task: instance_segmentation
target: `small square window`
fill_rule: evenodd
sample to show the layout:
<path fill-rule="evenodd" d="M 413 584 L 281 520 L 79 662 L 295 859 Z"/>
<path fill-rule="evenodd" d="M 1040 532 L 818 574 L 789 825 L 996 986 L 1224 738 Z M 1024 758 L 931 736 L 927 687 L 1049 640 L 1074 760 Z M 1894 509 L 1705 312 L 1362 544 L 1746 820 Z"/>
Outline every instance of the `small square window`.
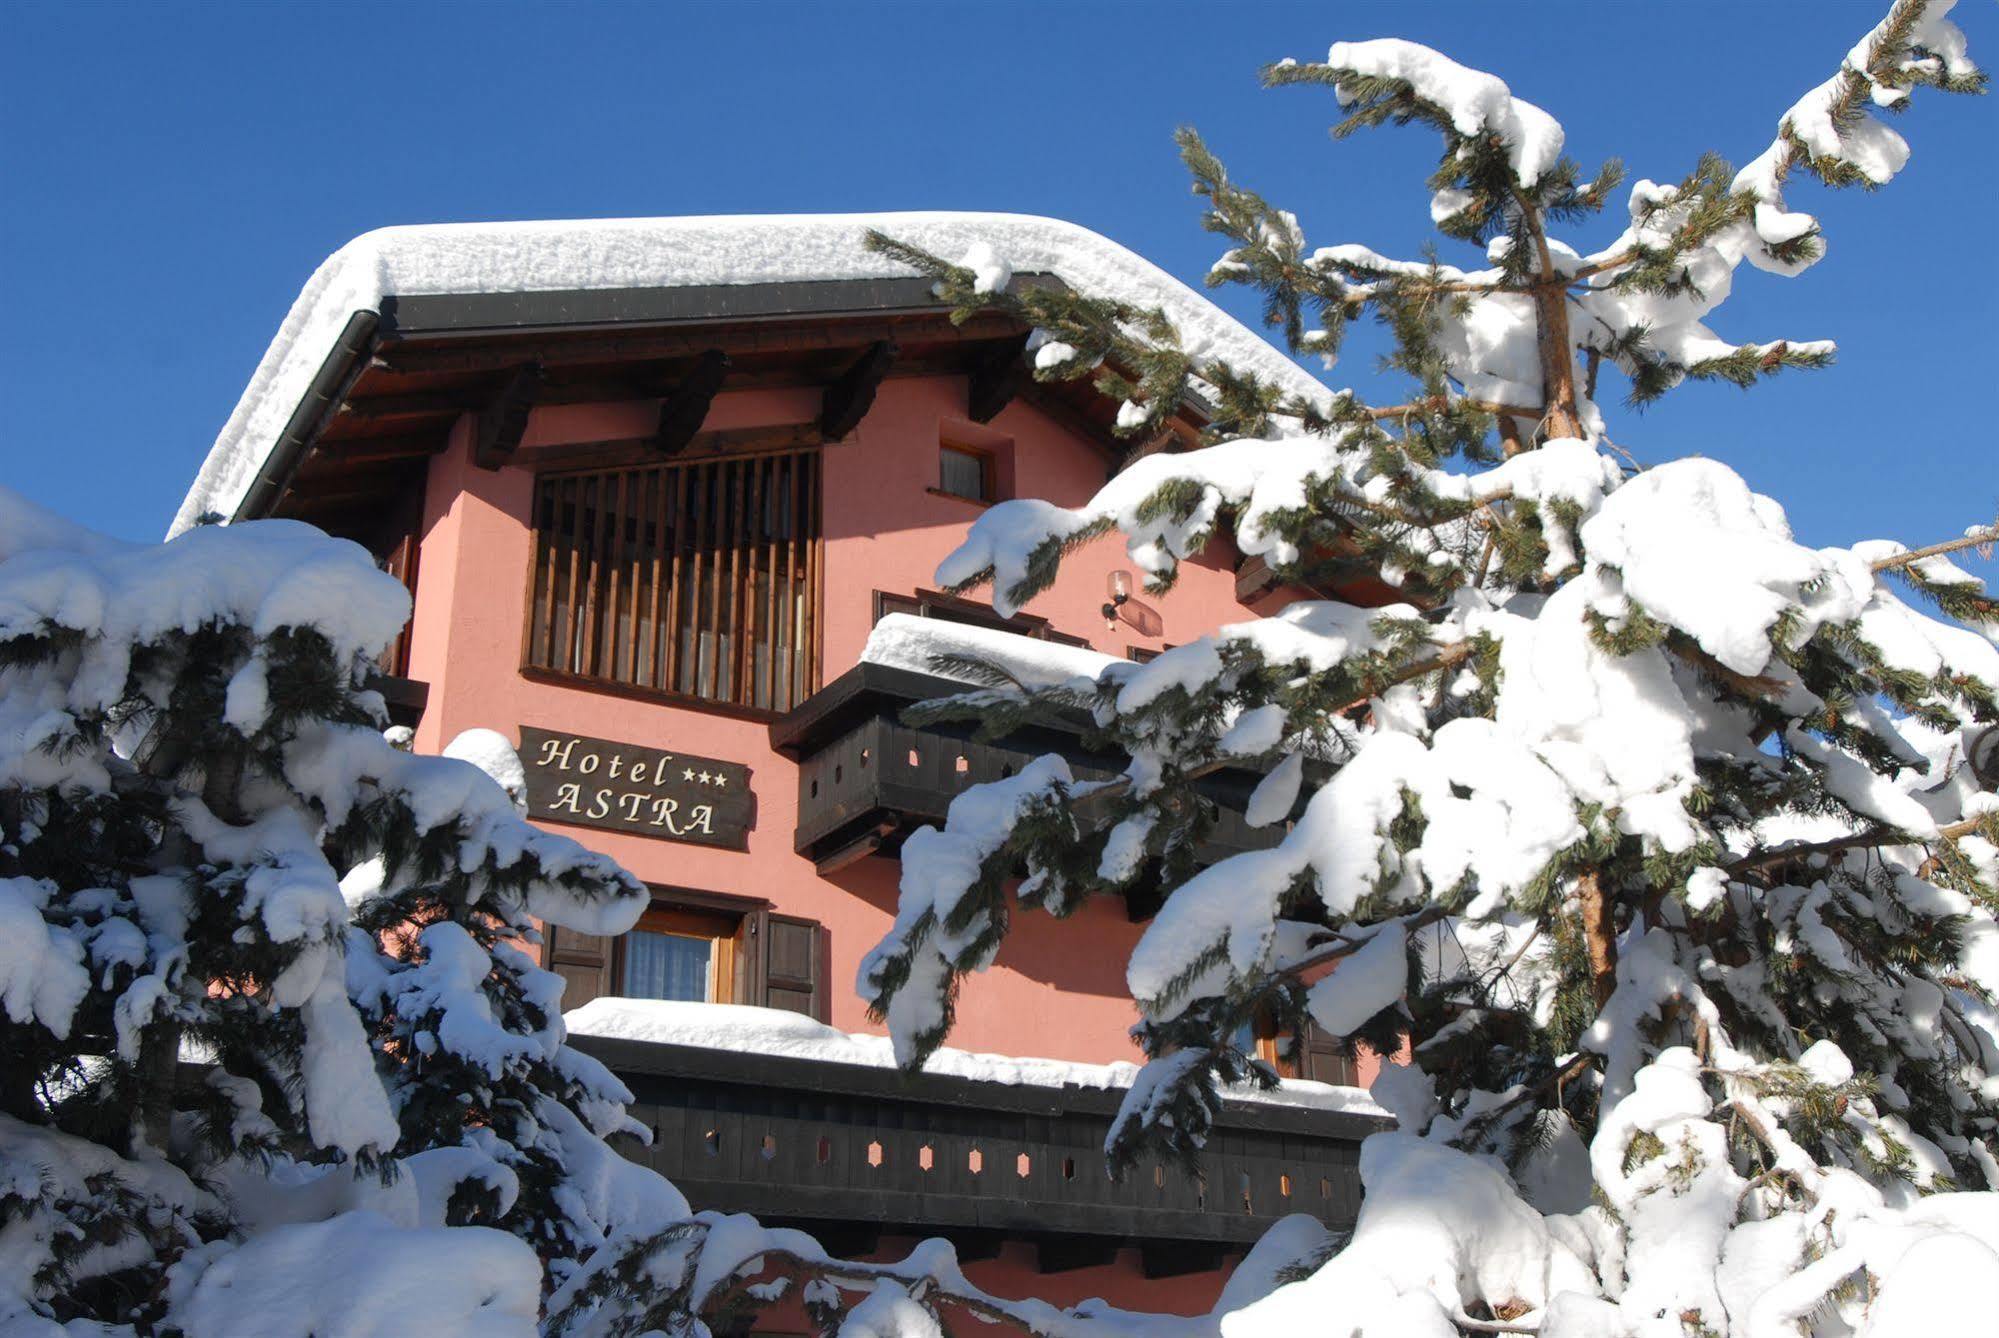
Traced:
<path fill-rule="evenodd" d="M 994 500 L 992 457 L 983 452 L 946 444 L 940 448 L 940 473 L 939 492 L 982 503 Z"/>
<path fill-rule="evenodd" d="M 735 973 L 740 918 L 657 906 L 643 914 L 623 942 L 620 992 L 624 997 L 703 1002 L 736 1002 Z"/>

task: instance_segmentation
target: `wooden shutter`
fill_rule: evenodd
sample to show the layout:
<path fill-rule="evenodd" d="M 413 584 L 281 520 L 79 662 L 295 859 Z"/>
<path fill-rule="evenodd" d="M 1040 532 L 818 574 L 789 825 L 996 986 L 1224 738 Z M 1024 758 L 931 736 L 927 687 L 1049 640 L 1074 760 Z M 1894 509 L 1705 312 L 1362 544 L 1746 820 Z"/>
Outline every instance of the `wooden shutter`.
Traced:
<path fill-rule="evenodd" d="M 1298 1051 L 1302 1078 L 1337 1085 L 1354 1085 L 1357 1080 L 1357 1071 L 1353 1060 L 1342 1053 L 1338 1042 L 1308 1020 L 1299 1036 Z"/>
<path fill-rule="evenodd" d="M 548 967 L 564 978 L 566 983 L 561 1006 L 566 1013 L 596 998 L 614 993 L 612 940 L 609 936 L 588 935 L 555 925 L 544 925 Z"/>
<path fill-rule="evenodd" d="M 823 956 L 823 931 L 818 922 L 773 914 L 768 916 L 763 935 L 766 956 L 764 978 L 764 1006 L 798 1012 L 822 1022 L 829 1020 Z"/>

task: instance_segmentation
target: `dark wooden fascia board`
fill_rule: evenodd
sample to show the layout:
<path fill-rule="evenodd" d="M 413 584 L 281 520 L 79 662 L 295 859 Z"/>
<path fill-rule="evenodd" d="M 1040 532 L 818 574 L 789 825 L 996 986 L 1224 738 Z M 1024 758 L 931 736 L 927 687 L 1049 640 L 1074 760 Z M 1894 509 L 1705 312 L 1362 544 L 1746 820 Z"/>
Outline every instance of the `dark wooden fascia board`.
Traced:
<path fill-rule="evenodd" d="M 730 322 L 904 312 L 935 313 L 949 309 L 934 293 L 934 281 L 924 275 L 899 278 L 819 280 L 635 288 L 395 295 L 383 298 L 380 309 L 385 330 L 402 339 L 530 330 Z M 1060 279 L 1050 274 L 1030 273 L 1015 276 L 1014 287 L 1062 287 Z"/>

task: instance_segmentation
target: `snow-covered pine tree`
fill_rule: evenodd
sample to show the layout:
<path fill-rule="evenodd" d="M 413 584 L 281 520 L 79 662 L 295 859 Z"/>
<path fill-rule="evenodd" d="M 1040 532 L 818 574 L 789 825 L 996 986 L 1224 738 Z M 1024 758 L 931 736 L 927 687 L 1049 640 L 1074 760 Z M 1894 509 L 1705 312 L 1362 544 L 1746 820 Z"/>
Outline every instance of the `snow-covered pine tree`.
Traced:
<path fill-rule="evenodd" d="M 615 1134 L 650 1135 L 624 1113 L 631 1093 L 597 1061 L 566 1045 L 561 1013 L 562 977 L 539 966 L 528 947 L 540 941 L 538 921 L 575 925 L 577 917 L 565 904 L 579 887 L 595 891 L 628 924 L 646 894 L 625 874 L 600 887 L 611 864 L 568 842 L 541 852 L 542 859 L 464 868 L 459 836 L 359 812 L 331 836 L 354 917 L 348 947 L 348 985 L 365 1021 L 402 1130 L 398 1150 L 413 1161 L 425 1194 L 441 1204 L 446 1225 L 488 1224 L 523 1238 L 550 1264 L 544 1286 L 553 1290 L 613 1235 L 655 1233 L 688 1216 L 687 1203 L 663 1178 L 624 1159 L 604 1141 Z M 515 842 L 527 831 L 521 762 L 503 735 L 479 728 L 462 734 L 444 750 L 445 767 L 417 782 L 428 803 L 455 803 L 454 786 L 489 805 L 482 817 Z"/>
<path fill-rule="evenodd" d="M 1414 384 L 1396 404 L 1289 396 L 1183 342 L 1162 313 L 1107 295 L 1008 285 L 1006 259 L 982 248 L 955 263 L 877 236 L 964 310 L 1003 309 L 1030 323 L 1037 376 L 1096 379 L 1139 457 L 1080 509 L 1011 501 L 988 510 L 938 575 L 953 590 L 988 583 L 1003 614 L 1045 589 L 1077 544 L 1117 531 L 1156 589 L 1219 533 L 1308 590 L 1363 558 L 1405 597 L 1383 608 L 1322 597 L 1081 681 L 939 652 L 992 686 L 922 708 L 999 734 L 1044 706 L 1083 707 L 1130 767 L 1113 781 L 1077 781 L 1055 756 L 967 794 L 904 847 L 899 916 L 858 979 L 914 1067 L 949 1033 L 960 976 L 990 963 L 1017 904 L 1063 915 L 1088 895 L 1156 882 L 1165 897 L 1128 967 L 1148 1063 L 1106 1143 L 1113 1168 L 1145 1149 L 1197 1150 L 1221 1082 L 1272 1077 L 1232 1041 L 1258 1014 L 1413 1055 L 1375 1087 L 1401 1124 L 1363 1147 L 1367 1199 L 1353 1240 L 1313 1276 L 1223 1323 L 1227 1334 L 1906 1334 L 1927 1314 L 1950 1332 L 1989 1308 L 1999 1257 L 1999 1195 L 1999 1099 L 1999 604 L 1949 554 L 1999 537 L 1991 527 L 1919 551 L 1883 540 L 1815 551 L 1793 541 L 1781 507 L 1711 459 L 1631 468 L 1598 407 L 1606 365 L 1640 404 L 1694 378 L 1740 383 L 1831 360 L 1827 341 L 1730 342 L 1707 327 L 1742 263 L 1790 276 L 1822 254 L 1819 223 L 1784 200 L 1792 176 L 1876 187 L 1902 167 L 1908 147 L 1874 112 L 1901 108 L 1916 88 L 1983 89 L 1945 0 L 1899 0 L 1743 170 L 1709 156 L 1678 182 L 1634 184 L 1622 233 L 1588 252 L 1554 235 L 1603 211 L 1623 176 L 1616 162 L 1585 178 L 1553 117 L 1487 76 L 1406 41 L 1339 43 L 1322 63 L 1272 65 L 1267 83 L 1327 88 L 1345 113 L 1334 133 L 1416 122 L 1442 135 L 1430 212 L 1445 239 L 1483 248 L 1482 267 L 1390 258 L 1355 244 L 1310 249 L 1298 220 L 1238 183 L 1192 131 L 1180 141 L 1210 228 L 1231 243 L 1208 280 L 1253 286 L 1294 353 L 1331 359 L 1348 322 L 1372 315 L 1395 341 L 1387 364 Z M 1197 870 L 1191 853 L 1211 815 L 1195 780 L 1246 763 L 1267 769 L 1248 816 L 1283 833 L 1274 846 Z M 1180 455 L 1150 451 L 1167 416 L 1197 393 L 1213 412 L 1207 447 Z"/>
<path fill-rule="evenodd" d="M 659 1178 L 620 1198 L 619 1161 L 595 1136 L 621 1121 L 619 1085 L 563 1046 L 555 982 L 505 939 L 529 939 L 528 915 L 600 933 L 627 929 L 643 905 L 643 888 L 607 859 L 526 824 L 505 792 L 468 762 L 408 755 L 388 743 L 366 670 L 409 616 L 408 596 L 356 546 L 284 520 L 196 529 L 162 545 L 123 544 L 69 525 L 0 488 L 0 1054 L 0 1325 L 182 1327 L 189 1335 L 280 1331 L 257 1307 L 275 1303 L 301 1334 L 336 1312 L 357 1333 L 370 1306 L 395 1307 L 404 1331 L 533 1332 L 543 1271 L 532 1253 L 498 1231 L 405 1231 L 450 1220 L 498 1220 L 554 1261 L 575 1258 L 614 1221 L 685 1213 Z"/>

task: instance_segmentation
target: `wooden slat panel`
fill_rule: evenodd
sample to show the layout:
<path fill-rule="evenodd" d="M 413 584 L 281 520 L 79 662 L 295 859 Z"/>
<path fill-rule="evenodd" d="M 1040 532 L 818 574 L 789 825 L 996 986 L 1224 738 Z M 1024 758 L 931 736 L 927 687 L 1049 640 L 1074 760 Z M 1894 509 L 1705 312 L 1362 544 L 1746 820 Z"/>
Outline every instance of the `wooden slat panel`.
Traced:
<path fill-rule="evenodd" d="M 644 684 L 651 687 L 667 687 L 663 649 L 666 643 L 663 620 L 666 605 L 663 584 L 668 569 L 667 556 L 675 534 L 670 528 L 670 496 L 673 484 L 678 476 L 676 472 L 658 471 L 654 483 L 652 512 L 654 520 L 653 542 L 651 546 L 650 600 L 649 607 L 650 616 Z"/>
<path fill-rule="evenodd" d="M 823 458 L 816 452 L 803 460 L 808 481 L 801 516 L 801 527 L 807 534 L 808 563 L 803 604 L 807 626 L 801 639 L 800 690 L 794 700 L 802 700 L 816 689 L 823 623 L 823 582 L 821 578 L 821 553 L 819 516 L 820 492 L 817 480 Z"/>
<path fill-rule="evenodd" d="M 588 675 L 596 673 L 596 655 L 599 642 L 598 629 L 602 600 L 603 555 L 608 539 L 606 508 L 610 483 L 609 476 L 600 475 L 590 480 L 588 519 L 585 541 L 588 553 L 583 598 L 583 630 L 577 670 Z"/>
<path fill-rule="evenodd" d="M 580 529 L 583 480 L 570 480 L 562 489 L 564 516 L 561 530 L 566 559 L 567 577 L 564 589 L 563 628 L 555 664 L 562 669 L 574 669 L 578 614 L 577 596 L 580 561 Z"/>
<path fill-rule="evenodd" d="M 705 588 L 708 566 L 706 551 L 709 536 L 711 507 L 707 495 L 712 468 L 705 465 L 694 465 L 688 471 L 690 536 L 689 593 L 684 625 L 689 631 L 684 643 L 684 664 L 679 689 L 694 695 L 702 695 L 704 691 L 702 630 L 704 626 L 704 609 L 709 601 Z"/>
<path fill-rule="evenodd" d="M 782 712 L 809 695 L 815 685 L 822 637 L 818 511 L 819 451 L 789 451 L 637 467 L 602 468 L 543 477 L 536 501 L 535 563 L 528 601 L 532 621 L 523 638 L 528 665 L 713 700 L 755 710 Z"/>
<path fill-rule="evenodd" d="M 771 476 L 763 516 L 766 609 L 764 618 L 766 649 L 760 705 L 774 708 L 777 696 L 776 686 L 779 672 L 778 593 L 778 536 L 782 510 L 779 493 L 795 463 L 795 458 L 773 457 L 770 463 Z"/>
<path fill-rule="evenodd" d="M 760 705 L 756 681 L 758 624 L 757 573 L 757 537 L 762 518 L 763 482 L 767 468 L 765 460 L 753 459 L 747 465 L 745 521 L 741 542 L 745 578 L 739 588 L 744 609 L 743 629 L 738 650 L 738 699 L 750 706 Z"/>
<path fill-rule="evenodd" d="M 682 569 L 681 556 L 686 537 L 687 469 L 668 470 L 671 492 L 669 533 L 664 540 L 668 553 L 668 587 L 665 623 L 660 632 L 664 655 L 659 685 L 662 689 L 673 690 L 677 687 L 677 675 L 681 657 L 679 642 L 680 612 L 683 606 L 681 591 Z"/>
<path fill-rule="evenodd" d="M 542 528 L 537 538 L 536 612 L 532 615 L 529 648 L 529 663 L 546 665 L 550 662 L 552 650 L 551 642 L 556 628 L 555 611 L 558 541 L 562 490 L 558 487 L 544 490 L 537 500 L 541 510 L 537 518 Z"/>
<path fill-rule="evenodd" d="M 604 532 L 604 558 L 606 589 L 601 604 L 601 620 L 598 661 L 595 671 L 603 676 L 616 678 L 620 643 L 619 609 L 624 565 L 624 529 L 628 513 L 627 504 L 628 473 L 621 471 L 614 475 L 610 488 L 611 502 L 601 520 Z"/>

